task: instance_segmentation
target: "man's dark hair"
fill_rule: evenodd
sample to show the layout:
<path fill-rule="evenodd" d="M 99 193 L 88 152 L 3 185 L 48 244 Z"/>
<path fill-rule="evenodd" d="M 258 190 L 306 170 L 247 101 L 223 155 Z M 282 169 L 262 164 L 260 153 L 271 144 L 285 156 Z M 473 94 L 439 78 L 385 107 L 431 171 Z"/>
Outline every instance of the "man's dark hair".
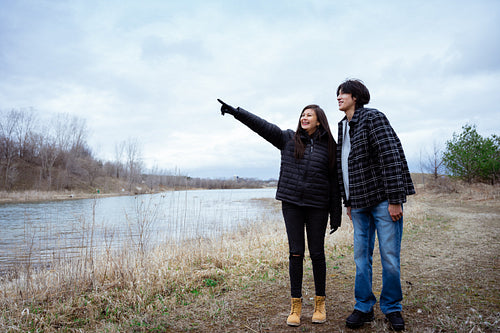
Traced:
<path fill-rule="evenodd" d="M 356 106 L 355 104 L 356 109 L 364 106 L 369 103 L 370 99 L 370 94 L 367 88 L 361 80 L 355 79 L 347 79 L 338 86 L 337 91 L 337 97 L 341 91 L 343 93 L 351 94 L 353 98 L 356 98 Z"/>

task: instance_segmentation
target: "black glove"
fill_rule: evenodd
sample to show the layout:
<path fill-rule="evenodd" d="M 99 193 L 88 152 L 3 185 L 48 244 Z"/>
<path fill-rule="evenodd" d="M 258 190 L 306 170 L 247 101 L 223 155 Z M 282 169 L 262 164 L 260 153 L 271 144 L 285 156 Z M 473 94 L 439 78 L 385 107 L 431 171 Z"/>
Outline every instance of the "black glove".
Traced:
<path fill-rule="evenodd" d="M 224 115 L 227 113 L 233 115 L 238 111 L 233 107 L 231 105 L 227 104 L 220 99 L 216 99 L 222 104 L 221 109 L 221 114 Z"/>
<path fill-rule="evenodd" d="M 341 225 L 341 216 L 339 216 L 333 212 L 330 212 L 330 234 L 333 234 Z"/>

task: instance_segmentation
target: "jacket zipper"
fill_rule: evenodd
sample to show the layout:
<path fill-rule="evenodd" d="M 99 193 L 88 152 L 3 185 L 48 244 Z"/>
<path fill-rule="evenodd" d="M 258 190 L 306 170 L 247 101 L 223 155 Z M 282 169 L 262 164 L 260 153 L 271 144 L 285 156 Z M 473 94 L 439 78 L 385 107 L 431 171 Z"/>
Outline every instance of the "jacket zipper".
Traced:
<path fill-rule="evenodd" d="M 311 153 L 308 158 L 306 164 L 302 179 L 305 179 L 309 169 L 311 157 L 313 151 L 314 141 L 313 139 L 310 139 L 311 144 L 310 151 Z"/>

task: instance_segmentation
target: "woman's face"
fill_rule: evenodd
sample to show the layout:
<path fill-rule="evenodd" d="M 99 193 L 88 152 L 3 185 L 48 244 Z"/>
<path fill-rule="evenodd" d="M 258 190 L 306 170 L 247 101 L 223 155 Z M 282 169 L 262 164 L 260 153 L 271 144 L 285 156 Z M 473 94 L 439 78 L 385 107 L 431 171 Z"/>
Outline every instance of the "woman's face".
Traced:
<path fill-rule="evenodd" d="M 300 120 L 301 127 L 310 135 L 314 133 L 320 124 L 317 118 L 316 112 L 312 109 L 307 109 L 302 112 L 302 114 Z"/>

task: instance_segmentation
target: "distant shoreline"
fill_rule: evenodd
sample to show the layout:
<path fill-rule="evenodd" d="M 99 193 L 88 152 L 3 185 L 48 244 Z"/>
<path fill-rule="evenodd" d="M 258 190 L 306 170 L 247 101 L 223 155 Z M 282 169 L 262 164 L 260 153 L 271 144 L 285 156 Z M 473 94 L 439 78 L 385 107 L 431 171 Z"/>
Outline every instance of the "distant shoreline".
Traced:
<path fill-rule="evenodd" d="M 32 202 L 55 201 L 72 200 L 87 199 L 107 197 L 121 196 L 130 195 L 135 195 L 128 192 L 122 193 L 118 192 L 108 193 L 93 193 L 61 191 L 51 191 L 47 192 L 41 191 L 23 191 L 19 192 L 0 192 L 0 204 L 13 203 L 27 203 Z"/>
<path fill-rule="evenodd" d="M 122 192 L 97 193 L 62 191 L 37 191 L 33 190 L 29 191 L 18 191 L 12 192 L 0 191 L 0 204 L 8 204 L 29 203 L 49 201 L 79 200 L 84 199 L 103 198 L 107 197 L 130 196 L 148 194 L 154 194 L 179 190 L 178 188 L 166 188 L 159 191 L 140 193 L 135 193 L 126 191 Z M 210 190 L 205 188 L 184 188 L 181 190 Z"/>

